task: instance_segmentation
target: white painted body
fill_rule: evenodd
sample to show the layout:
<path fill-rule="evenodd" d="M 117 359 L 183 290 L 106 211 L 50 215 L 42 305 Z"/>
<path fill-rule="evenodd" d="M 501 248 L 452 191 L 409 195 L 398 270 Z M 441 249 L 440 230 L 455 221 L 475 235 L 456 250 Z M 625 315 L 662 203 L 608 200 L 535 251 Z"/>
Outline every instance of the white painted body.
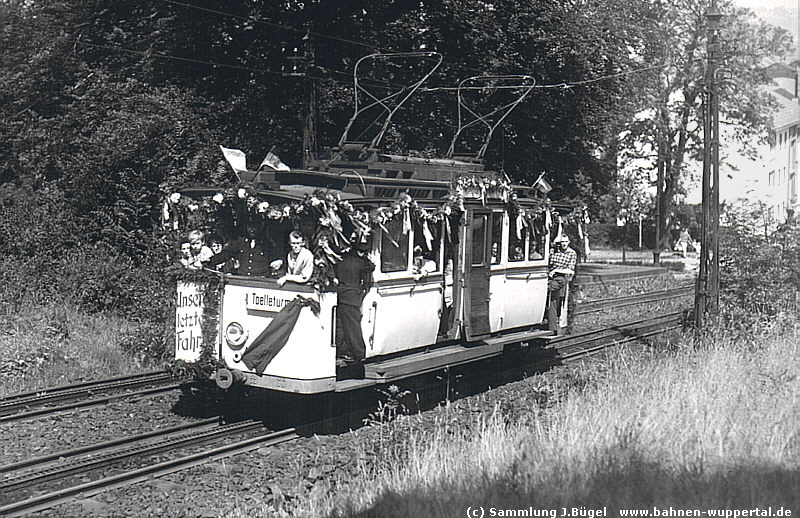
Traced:
<path fill-rule="evenodd" d="M 241 355 L 246 351 L 253 341 L 272 321 L 280 308 L 298 296 L 315 299 L 320 303 L 320 314 L 315 316 L 310 307 L 302 308 L 296 324 L 285 346 L 269 364 L 260 376 L 247 376 L 247 384 L 296 392 L 316 392 L 321 388 L 332 389 L 335 379 L 335 348 L 333 342 L 333 311 L 337 296 L 332 293 L 319 293 L 305 286 L 301 287 L 288 282 L 282 289 L 271 279 L 253 279 L 245 277 L 229 278 L 225 286 L 220 309 L 221 357 L 228 368 L 248 373 L 252 372 L 241 360 Z M 234 321 L 242 325 L 248 336 L 242 348 L 234 349 L 224 339 L 225 328 Z"/>
<path fill-rule="evenodd" d="M 248 385 L 288 392 L 311 393 L 331 391 L 336 388 L 336 350 L 334 341 L 336 301 L 336 293 L 319 293 L 311 287 L 289 283 L 280 288 L 273 279 L 227 275 L 220 304 L 219 331 L 216 346 L 218 356 L 230 370 L 239 371 Z M 410 262 L 405 271 L 380 272 L 380 241 L 378 239 L 369 257 L 376 266 L 373 285 L 365 297 L 362 309 L 362 329 L 367 349 L 367 359 L 422 348 L 436 343 L 444 302 L 443 245 L 436 261 L 437 270 L 415 280 Z M 503 216 L 502 252 L 498 263 L 489 267 L 489 328 L 491 334 L 543 323 L 547 296 L 547 262 L 549 243 L 545 245 L 544 258 L 509 262 L 507 244 L 510 229 L 508 214 Z M 279 310 L 299 295 L 319 301 L 320 314 L 316 316 L 308 306 L 303 308 L 287 343 L 262 373 L 252 372 L 241 360 L 242 355 L 259 335 L 272 321 Z M 225 337 L 225 331 L 230 322 L 238 322 L 247 332 L 243 347 L 231 348 Z M 452 287 L 456 295 L 455 320 L 457 326 L 469 317 L 463 314 L 464 288 L 456 284 Z M 199 352 L 176 348 L 176 358 L 196 362 Z M 188 296 L 197 296 L 198 290 L 184 284 L 180 289 Z M 463 266 L 463 246 L 459 246 L 460 261 Z M 182 309 L 185 314 L 196 310 L 190 307 Z M 185 323 L 194 318 L 190 315 L 183 317 Z M 413 239 L 408 239 L 409 257 Z M 453 336 L 464 336 L 458 331 Z"/>

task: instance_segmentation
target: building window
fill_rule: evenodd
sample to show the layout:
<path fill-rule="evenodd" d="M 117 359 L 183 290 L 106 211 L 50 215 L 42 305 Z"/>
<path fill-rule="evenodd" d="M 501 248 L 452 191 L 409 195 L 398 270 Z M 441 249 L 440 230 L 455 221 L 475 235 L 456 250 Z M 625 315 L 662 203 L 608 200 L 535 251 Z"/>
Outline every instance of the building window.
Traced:
<path fill-rule="evenodd" d="M 769 186 L 773 186 L 775 183 L 775 176 L 774 171 L 770 171 L 768 174 L 768 184 Z"/>

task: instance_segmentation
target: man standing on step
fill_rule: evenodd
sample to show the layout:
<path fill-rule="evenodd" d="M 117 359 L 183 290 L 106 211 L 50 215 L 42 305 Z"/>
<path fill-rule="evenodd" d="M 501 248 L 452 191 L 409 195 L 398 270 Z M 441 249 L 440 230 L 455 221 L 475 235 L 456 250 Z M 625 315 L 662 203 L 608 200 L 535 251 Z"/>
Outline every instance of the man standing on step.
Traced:
<path fill-rule="evenodd" d="M 570 240 L 566 234 L 562 234 L 559 239 L 553 243 L 555 248 L 551 253 L 549 264 L 549 280 L 548 289 L 549 293 L 548 320 L 548 328 L 558 335 L 563 335 L 566 331 L 560 327 L 561 310 L 567 291 L 568 284 L 574 276 L 578 254 L 569 246 Z"/>
<path fill-rule="evenodd" d="M 337 363 L 337 367 L 341 368 L 356 364 L 361 364 L 365 358 L 366 348 L 361 327 L 362 307 L 364 297 L 371 286 L 372 274 L 374 267 L 366 255 L 367 243 L 356 243 L 343 257 L 341 262 L 335 264 L 334 269 L 338 283 L 336 288 L 337 294 L 336 327 L 335 336 Z"/>

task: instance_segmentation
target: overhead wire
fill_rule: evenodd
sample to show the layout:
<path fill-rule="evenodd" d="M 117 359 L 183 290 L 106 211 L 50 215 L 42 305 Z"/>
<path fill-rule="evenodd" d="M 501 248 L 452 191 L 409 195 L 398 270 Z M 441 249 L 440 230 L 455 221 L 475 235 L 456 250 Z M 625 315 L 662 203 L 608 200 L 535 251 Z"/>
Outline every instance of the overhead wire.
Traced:
<path fill-rule="evenodd" d="M 295 27 L 289 24 L 271 21 L 261 18 L 239 15 L 224 11 L 204 7 L 189 3 L 176 0 L 163 0 L 167 3 L 187 8 L 246 21 L 252 21 L 298 33 L 342 42 L 384 52 L 397 52 L 390 48 L 351 39 L 335 36 L 306 29 Z M 568 81 L 551 84 L 538 84 L 533 88 L 542 89 L 568 89 L 574 87 L 650 70 L 666 66 L 665 63 L 639 69 L 578 81 Z M 460 87 L 430 87 L 419 89 L 423 92 L 457 91 Z M 484 73 L 485 70 L 454 63 L 443 61 L 443 65 Z M 345 75 L 351 75 L 346 72 L 339 71 L 334 69 L 325 68 L 329 71 Z M 513 85 L 501 89 L 514 89 Z M 404 85 L 394 85 L 400 88 Z"/>

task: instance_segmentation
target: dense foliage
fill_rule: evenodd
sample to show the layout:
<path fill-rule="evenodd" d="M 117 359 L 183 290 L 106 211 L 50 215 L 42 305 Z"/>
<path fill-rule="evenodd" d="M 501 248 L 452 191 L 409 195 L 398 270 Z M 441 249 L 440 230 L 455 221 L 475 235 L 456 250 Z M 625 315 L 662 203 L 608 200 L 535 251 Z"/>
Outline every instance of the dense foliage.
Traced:
<path fill-rule="evenodd" d="M 784 225 L 774 231 L 764 224 L 765 218 L 763 207 L 746 204 L 729 208 L 726 212 L 726 224 L 721 228 L 720 245 L 720 291 L 721 313 L 724 320 L 730 327 L 747 329 L 753 326 L 767 327 L 786 324 L 795 325 L 798 314 L 800 297 L 800 229 L 795 225 Z"/>
<path fill-rule="evenodd" d="M 161 320 L 171 288 L 161 275 L 168 257 L 158 235 L 159 201 L 176 187 L 188 184 L 230 185 L 230 171 L 219 155 L 218 145 L 239 148 L 258 160 L 275 145 L 286 163 L 296 167 L 302 164 L 303 129 L 311 80 L 318 90 L 317 138 L 321 148 L 335 145 L 352 111 L 352 69 L 359 57 L 372 52 L 436 50 L 445 58 L 426 91 L 418 93 L 396 117 L 383 142 L 387 150 L 442 156 L 457 126 L 456 95 L 450 88 L 468 75 L 530 74 L 539 85 L 495 133 L 486 156 L 489 167 L 503 170 L 513 181 L 530 183 L 544 171 L 554 187 L 553 199 L 588 203 L 593 214 L 599 212 L 613 187 L 620 143 L 616 137 L 631 117 L 646 106 L 648 80 L 660 43 L 639 27 L 659 21 L 663 2 L 634 3 L 611 0 L 522 2 L 518 0 L 366 1 L 224 0 L 220 1 L 10 0 L 0 2 L 0 280 L 0 300 L 7 311 L 23 301 L 68 300 L 90 311 L 111 310 L 142 321 Z M 375 87 L 395 88 L 399 77 L 374 77 Z M 308 79 L 283 74 L 297 64 Z"/>

